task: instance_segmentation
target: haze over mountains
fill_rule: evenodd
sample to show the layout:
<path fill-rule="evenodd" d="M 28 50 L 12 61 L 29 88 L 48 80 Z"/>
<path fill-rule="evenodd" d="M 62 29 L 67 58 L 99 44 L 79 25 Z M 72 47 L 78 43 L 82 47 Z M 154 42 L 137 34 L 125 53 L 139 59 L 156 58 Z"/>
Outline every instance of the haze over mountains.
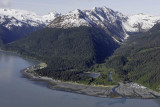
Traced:
<path fill-rule="evenodd" d="M 0 24 L 1 26 L 6 28 L 11 32 L 8 37 L 4 37 L 6 31 L 3 32 L 0 37 L 4 43 L 8 43 L 11 42 L 28 34 L 31 32 L 35 31 L 47 26 L 47 27 L 54 28 L 67 28 L 83 26 L 94 27 L 100 28 L 106 31 L 108 35 L 112 35 L 112 37 L 115 41 L 120 43 L 125 39 L 128 37 L 128 33 L 130 33 L 141 32 L 146 31 L 153 27 L 156 23 L 160 21 L 160 17 L 149 15 L 139 14 L 131 16 L 128 16 L 121 13 L 117 11 L 115 11 L 106 7 L 96 7 L 90 10 L 81 10 L 77 9 L 70 12 L 64 15 L 59 14 L 61 13 L 53 12 L 49 13 L 48 15 L 40 16 L 33 12 L 29 12 L 24 10 L 8 9 L 0 9 Z M 21 35 L 17 34 L 17 32 L 21 32 Z M 9 38 L 11 39 L 6 39 Z"/>

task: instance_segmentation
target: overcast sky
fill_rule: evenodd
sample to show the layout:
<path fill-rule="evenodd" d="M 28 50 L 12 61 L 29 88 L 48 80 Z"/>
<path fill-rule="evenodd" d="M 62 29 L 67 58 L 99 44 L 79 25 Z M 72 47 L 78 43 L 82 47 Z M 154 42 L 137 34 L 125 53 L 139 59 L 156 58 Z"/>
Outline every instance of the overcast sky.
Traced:
<path fill-rule="evenodd" d="M 0 0 L 0 8 L 7 8 L 22 9 L 32 11 L 37 13 L 38 14 L 42 15 L 46 14 L 51 11 L 56 11 L 63 14 L 75 9 L 91 9 L 94 7 L 100 7 L 105 6 L 114 10 L 116 10 L 121 12 L 124 14 L 130 15 L 139 13 L 150 14 L 160 16 L 160 0 Z"/>

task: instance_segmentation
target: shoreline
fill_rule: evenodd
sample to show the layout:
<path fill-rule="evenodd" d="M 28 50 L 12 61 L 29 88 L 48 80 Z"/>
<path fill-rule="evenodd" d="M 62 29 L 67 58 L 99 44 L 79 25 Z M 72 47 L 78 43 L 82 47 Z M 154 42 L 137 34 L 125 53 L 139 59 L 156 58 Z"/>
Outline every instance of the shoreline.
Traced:
<path fill-rule="evenodd" d="M 92 96 L 98 97 L 109 98 L 120 98 L 122 97 L 117 94 L 114 94 L 112 88 L 114 87 L 112 86 L 104 87 L 100 86 L 102 87 L 94 86 L 92 86 L 81 84 L 69 82 L 63 82 L 59 80 L 55 80 L 51 78 L 45 77 L 40 76 L 32 73 L 30 72 L 26 72 L 29 70 L 25 69 L 20 72 L 25 76 L 25 77 L 34 81 L 44 81 L 49 85 L 48 89 L 49 88 L 54 90 L 63 91 L 74 93 L 82 94 Z"/>
<path fill-rule="evenodd" d="M 0 48 L 0 52 L 4 52 L 14 54 L 21 57 L 25 59 L 34 60 L 32 61 L 37 61 L 39 63 L 37 64 L 44 63 L 42 61 L 34 57 L 26 56 L 28 55 L 23 55 L 15 51 L 7 50 L 3 50 L 5 49 Z"/>
<path fill-rule="evenodd" d="M 87 85 L 76 83 L 70 82 L 66 82 L 58 80 L 55 80 L 51 78 L 40 76 L 35 73 L 34 74 L 34 69 L 32 72 L 30 69 L 35 67 L 35 65 L 30 67 L 29 67 L 21 71 L 22 73 L 25 77 L 34 81 L 45 81 L 49 86 L 48 88 L 55 90 L 64 91 L 68 92 L 81 94 L 98 97 L 109 98 L 136 98 L 147 99 L 151 99 L 160 98 L 160 93 L 153 91 L 152 90 L 140 85 L 136 83 L 129 83 L 123 84 L 125 83 L 119 83 L 118 86 L 97 86 Z M 43 65 L 44 63 L 37 64 L 39 65 L 41 64 Z M 41 69 L 42 69 L 45 67 L 43 66 Z"/>
<path fill-rule="evenodd" d="M 112 98 L 120 98 L 122 97 L 116 94 L 115 96 L 112 90 L 113 86 L 108 86 L 104 87 L 100 85 L 101 86 L 90 86 L 82 84 L 70 82 L 63 82 L 59 80 L 55 80 L 51 78 L 46 77 L 42 77 L 38 75 L 36 75 L 30 72 L 30 73 L 26 71 L 29 71 L 28 68 L 33 68 L 33 67 L 41 64 L 44 63 L 40 61 L 35 58 L 31 57 L 29 57 L 29 59 L 34 60 L 40 62 L 36 65 L 34 65 L 26 68 L 22 70 L 21 71 L 21 72 L 25 77 L 26 78 L 30 79 L 34 81 L 43 81 L 51 87 L 47 87 L 53 90 L 65 91 L 68 92 L 81 94 L 86 95 L 98 97 L 102 97 L 105 98 L 103 97 Z M 28 56 L 21 55 L 14 51 L 8 51 L 0 49 L 0 51 L 5 52 L 11 53 L 24 57 L 22 58 L 27 58 L 28 60 Z M 92 93 L 91 91 L 87 91 L 84 89 L 87 89 L 88 87 L 88 90 L 92 90 Z M 105 94 L 103 93 L 106 92 Z M 94 94 L 96 93 L 97 95 Z M 82 90 L 83 89 L 85 90 Z"/>

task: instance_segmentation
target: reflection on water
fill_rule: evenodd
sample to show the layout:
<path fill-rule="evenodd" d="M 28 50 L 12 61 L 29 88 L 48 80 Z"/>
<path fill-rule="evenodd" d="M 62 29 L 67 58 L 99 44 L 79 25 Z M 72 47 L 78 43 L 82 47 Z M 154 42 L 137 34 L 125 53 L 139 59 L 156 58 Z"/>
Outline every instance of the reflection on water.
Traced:
<path fill-rule="evenodd" d="M 21 70 L 32 65 L 36 64 L 37 62 L 26 60 L 16 55 L 4 52 L 0 52 L 0 107 L 160 107 L 160 100 L 152 100 L 132 99 L 123 99 L 103 98 L 94 97 L 78 94 L 72 93 L 53 90 L 50 89 L 45 86 L 47 86 L 45 82 L 37 81 L 32 81 L 25 78 L 22 78 L 22 74 L 20 73 L 20 69 Z"/>
<path fill-rule="evenodd" d="M 108 105 L 121 104 L 125 104 L 126 100 L 125 98 L 120 98 L 122 99 L 109 100 L 107 102 Z"/>
<path fill-rule="evenodd" d="M 12 57 L 5 57 L 5 54 L 0 54 L 0 71 L 1 69 L 0 77 L 0 81 L 10 81 L 10 80 L 12 76 L 12 72 L 9 72 L 12 70 L 14 66 L 14 62 Z M 5 63 L 3 62 L 7 62 L 7 64 Z M 8 66 L 9 64 L 9 68 Z"/>
<path fill-rule="evenodd" d="M 11 79 L 12 75 L 12 73 L 5 71 L 7 72 L 1 72 L 0 75 L 0 81 L 2 82 L 6 81 L 7 82 L 8 80 L 8 83 Z M 0 68 L 1 68 L 1 67 L 0 66 Z"/>
<path fill-rule="evenodd" d="M 159 104 L 160 107 L 160 99 L 156 99 L 155 101 L 158 105 Z"/>
<path fill-rule="evenodd" d="M 113 99 L 115 100 L 111 99 L 107 99 L 107 100 L 96 103 L 96 106 L 99 107 L 104 107 L 105 105 L 112 106 L 118 104 L 125 104 L 126 100 L 127 99 L 121 98 L 123 99 Z"/>

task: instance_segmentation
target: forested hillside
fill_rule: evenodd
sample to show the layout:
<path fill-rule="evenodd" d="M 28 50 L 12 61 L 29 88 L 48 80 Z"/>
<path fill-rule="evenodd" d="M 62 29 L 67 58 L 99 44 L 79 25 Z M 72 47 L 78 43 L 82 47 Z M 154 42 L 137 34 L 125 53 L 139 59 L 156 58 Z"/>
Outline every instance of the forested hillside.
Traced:
<path fill-rule="evenodd" d="M 11 34 L 11 32 L 7 29 L 4 27 L 0 25 L 0 40 L 2 44 L 2 42 L 6 43 L 6 42 L 11 40 L 12 39 L 14 38 L 8 36 L 12 35 Z"/>
<path fill-rule="evenodd" d="M 70 28 L 66 29 L 58 28 L 46 28 L 42 30 L 33 33 L 29 35 L 24 38 L 13 43 L 8 44 L 6 49 L 9 50 L 16 51 L 22 55 L 34 57 L 47 63 L 48 64 L 48 68 L 47 68 L 42 71 L 41 69 L 41 75 L 46 75 L 51 76 L 52 74 L 55 75 L 61 75 L 58 73 L 52 73 L 58 71 L 60 72 L 65 71 L 72 71 L 70 72 L 76 71 L 78 72 L 83 71 L 87 71 L 87 69 L 91 66 L 96 63 L 100 63 L 104 62 L 106 58 L 110 56 L 119 45 L 108 35 L 102 30 L 89 27 L 80 27 L 76 28 Z M 65 74 L 69 75 L 69 72 L 67 73 L 63 73 L 65 76 Z M 63 76 L 58 76 L 61 77 Z"/>
<path fill-rule="evenodd" d="M 110 57 L 106 64 L 107 66 L 107 68 L 112 68 L 115 72 L 119 74 L 119 76 L 122 80 L 133 81 L 140 83 L 146 86 L 156 90 L 160 90 L 160 47 L 160 24 L 156 24 L 154 27 L 147 32 L 142 34 L 131 37 L 130 38 L 128 41 L 124 43 L 121 47 L 117 49 L 112 57 Z"/>
<path fill-rule="evenodd" d="M 56 79 L 77 81 L 82 80 L 92 82 L 98 84 L 104 84 L 104 85 L 108 84 L 108 76 L 107 76 L 109 72 L 113 72 L 115 74 L 113 75 L 115 82 L 120 80 L 125 81 L 132 81 L 137 82 L 151 88 L 155 90 L 160 90 L 160 71 L 159 73 L 160 67 L 160 35 L 160 24 L 156 24 L 154 27 L 147 32 L 133 36 L 126 40 L 120 48 L 118 48 L 119 46 L 112 38 L 111 36 L 106 34 L 103 30 L 95 28 L 89 27 L 81 27 L 64 29 L 62 28 L 46 28 L 36 32 L 32 33 L 24 38 L 12 43 L 5 46 L 6 50 L 10 50 L 15 51 L 22 55 L 33 57 L 39 60 L 46 62 L 48 65 L 48 67 L 44 69 L 35 71 L 40 75 L 52 77 Z M 88 78 L 77 75 L 87 70 L 92 71 L 99 71 L 102 75 L 94 81 L 93 78 Z M 95 64 L 104 63 L 105 59 L 109 57 L 110 55 L 111 57 L 106 61 L 106 67 L 102 64 L 102 66 L 96 67 L 90 67 Z M 112 57 L 111 55 L 115 52 Z M 115 49 L 117 50 L 114 52 Z"/>
<path fill-rule="evenodd" d="M 0 41 L 1 39 L 3 43 L 6 44 L 12 42 L 21 38 L 27 35 L 32 32 L 37 30 L 41 28 L 42 27 L 37 28 L 39 27 L 28 27 L 24 26 L 18 27 L 14 27 L 11 29 L 10 30 L 5 27 L 1 25 L 0 26 Z"/>

